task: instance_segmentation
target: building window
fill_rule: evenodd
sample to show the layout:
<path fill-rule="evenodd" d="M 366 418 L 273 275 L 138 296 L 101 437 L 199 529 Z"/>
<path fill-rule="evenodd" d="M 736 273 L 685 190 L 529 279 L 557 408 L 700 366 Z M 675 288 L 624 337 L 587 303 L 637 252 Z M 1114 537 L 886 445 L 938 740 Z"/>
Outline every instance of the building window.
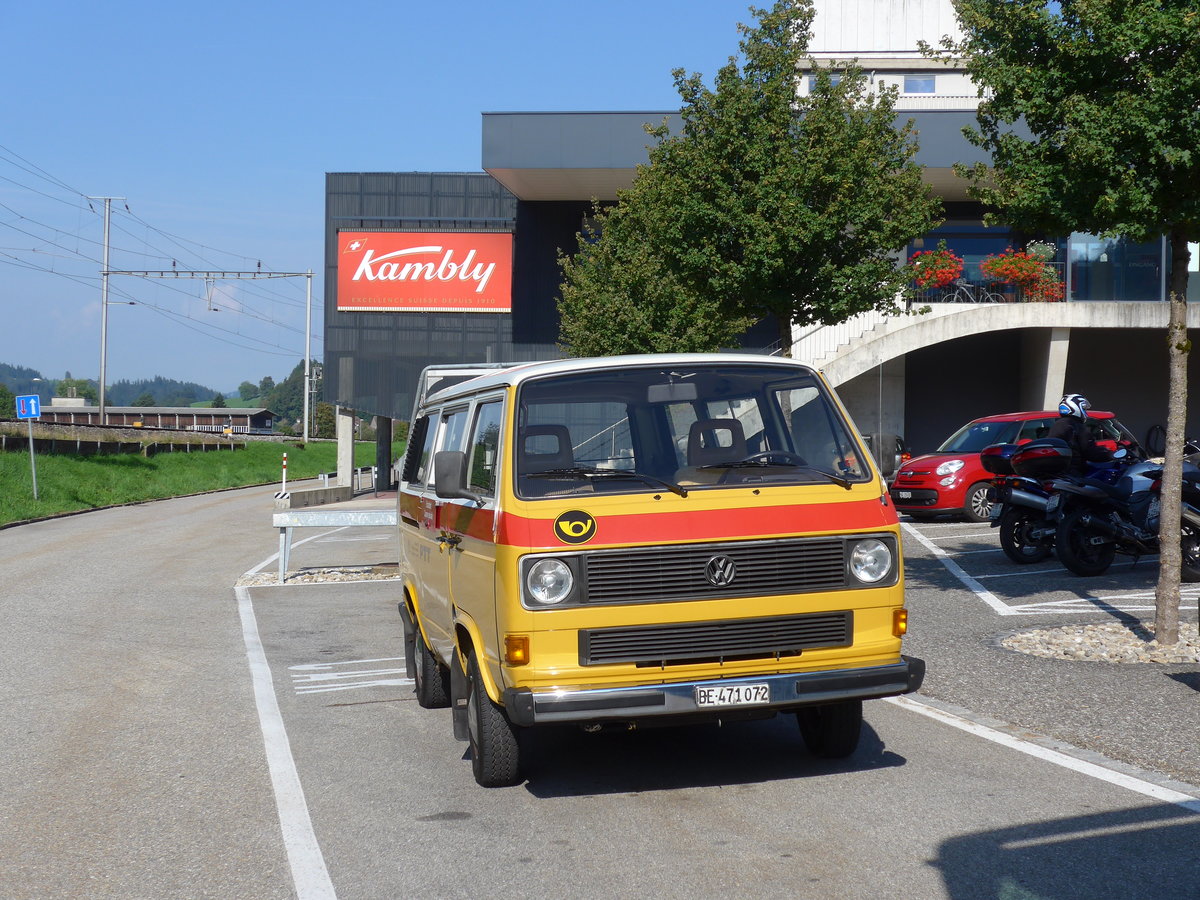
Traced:
<path fill-rule="evenodd" d="M 815 90 L 819 76 L 813 75 L 807 76 L 808 88 L 808 92 L 811 94 Z M 832 86 L 836 87 L 842 79 L 842 75 L 838 73 L 830 73 L 829 78 Z"/>
<path fill-rule="evenodd" d="M 931 94 L 935 92 L 935 75 L 929 74 L 927 75 L 905 75 L 903 91 L 906 94 Z"/>

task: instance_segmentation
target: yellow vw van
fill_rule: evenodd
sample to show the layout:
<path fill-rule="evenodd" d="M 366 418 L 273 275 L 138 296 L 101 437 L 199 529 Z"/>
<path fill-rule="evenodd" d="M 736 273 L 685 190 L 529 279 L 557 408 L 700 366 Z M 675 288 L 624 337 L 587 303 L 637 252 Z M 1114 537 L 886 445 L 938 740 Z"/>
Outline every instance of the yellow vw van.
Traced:
<path fill-rule="evenodd" d="M 480 374 L 418 398 L 398 493 L 405 657 L 421 707 L 451 707 L 455 736 L 470 741 L 475 779 L 486 787 L 522 781 L 522 746 L 540 726 L 573 723 L 588 729 L 760 717 L 794 711 L 805 745 L 818 756 L 843 757 L 856 750 L 862 721 L 862 700 L 912 692 L 923 682 L 924 662 L 900 654 L 906 620 L 898 522 L 885 486 L 839 402 L 818 372 L 794 360 L 730 353 L 572 359 L 479 370 Z"/>

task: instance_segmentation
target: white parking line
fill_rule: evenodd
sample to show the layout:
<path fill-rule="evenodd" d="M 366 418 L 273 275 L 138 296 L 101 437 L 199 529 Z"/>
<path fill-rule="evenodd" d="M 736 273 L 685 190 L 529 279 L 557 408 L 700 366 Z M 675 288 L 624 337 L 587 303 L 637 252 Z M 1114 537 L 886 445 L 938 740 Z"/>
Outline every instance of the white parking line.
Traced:
<path fill-rule="evenodd" d="M 261 640 L 248 588 L 239 585 L 235 589 L 257 710 L 285 848 L 296 894 L 299 900 L 336 900 L 336 895 L 314 829 L 274 689 L 272 675 Z M 246 573 L 252 576 L 279 558 L 277 552 Z M 297 542 L 295 547 L 333 532 L 326 532 Z"/>
<path fill-rule="evenodd" d="M 1200 814 L 1200 800 L 1195 797 L 1070 755 L 1014 736 L 940 709 L 922 701 L 905 696 L 886 698 L 886 701 L 998 744 L 1077 772 L 1130 790 L 1164 803 L 1169 803 L 1191 812 Z"/>
<path fill-rule="evenodd" d="M 956 577 L 974 594 L 993 609 L 998 615 L 1010 615 L 1014 614 L 1009 606 L 983 587 L 978 581 L 971 576 L 943 550 L 928 539 L 919 531 L 905 521 L 902 526 L 905 531 L 934 555 Z"/>

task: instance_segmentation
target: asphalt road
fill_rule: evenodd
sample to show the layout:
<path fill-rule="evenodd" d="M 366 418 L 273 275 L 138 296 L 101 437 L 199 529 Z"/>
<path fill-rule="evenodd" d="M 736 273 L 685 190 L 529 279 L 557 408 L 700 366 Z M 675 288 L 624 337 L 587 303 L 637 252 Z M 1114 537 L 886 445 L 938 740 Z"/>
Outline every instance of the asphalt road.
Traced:
<path fill-rule="evenodd" d="M 1027 605 L 1069 599 L 1052 572 L 985 581 L 994 600 L 1023 609 L 1006 615 L 963 585 L 930 548 L 948 548 L 979 577 L 990 574 L 987 539 L 958 524 L 933 523 L 906 537 L 912 630 L 909 650 L 930 662 L 926 688 L 915 703 L 870 702 L 862 748 L 848 760 L 832 764 L 806 755 L 793 720 L 593 735 L 564 730 L 540 736 L 531 780 L 516 788 L 485 790 L 474 785 L 464 745 L 452 739 L 448 712 L 418 709 L 404 675 L 393 581 L 236 585 L 250 569 L 272 573 L 271 490 L 253 489 L 64 518 L 0 531 L 0 606 L 6 626 L 0 639 L 0 897 L 629 897 L 816 897 L 1193 898 L 1199 877 L 1200 791 L 1183 782 L 1196 768 L 1195 729 L 1196 667 L 1120 667 L 1041 660 L 996 649 L 995 636 L 1017 627 L 1095 615 L 1090 611 L 1028 612 Z M 394 560 L 394 535 L 374 529 L 323 532 L 297 536 L 293 567 L 380 565 Z M 1013 578 L 1040 578 L 1046 589 L 1021 588 Z"/>

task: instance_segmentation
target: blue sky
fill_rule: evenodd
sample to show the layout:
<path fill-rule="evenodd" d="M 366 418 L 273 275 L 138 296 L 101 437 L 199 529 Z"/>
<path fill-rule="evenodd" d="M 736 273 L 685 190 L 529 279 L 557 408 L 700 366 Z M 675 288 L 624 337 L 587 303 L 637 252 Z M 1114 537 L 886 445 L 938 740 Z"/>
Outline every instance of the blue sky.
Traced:
<path fill-rule="evenodd" d="M 111 269 L 206 269 L 313 272 L 313 356 L 320 359 L 324 174 L 333 171 L 479 171 L 482 111 L 669 110 L 679 106 L 670 71 L 679 67 L 711 77 L 738 48 L 737 23 L 750 21 L 749 3 L 738 0 L 607 0 L 591 4 L 510 0 L 506 3 L 318 2 L 70 2 L 7 4 L 0 76 L 0 362 L 36 368 L 48 377 L 99 375 L 101 204 L 85 197 L 114 196 Z M 304 355 L 304 279 L 262 282 L 157 281 L 111 276 L 106 381 L 165 376 L 230 391 L 243 381 L 285 377 Z"/>

